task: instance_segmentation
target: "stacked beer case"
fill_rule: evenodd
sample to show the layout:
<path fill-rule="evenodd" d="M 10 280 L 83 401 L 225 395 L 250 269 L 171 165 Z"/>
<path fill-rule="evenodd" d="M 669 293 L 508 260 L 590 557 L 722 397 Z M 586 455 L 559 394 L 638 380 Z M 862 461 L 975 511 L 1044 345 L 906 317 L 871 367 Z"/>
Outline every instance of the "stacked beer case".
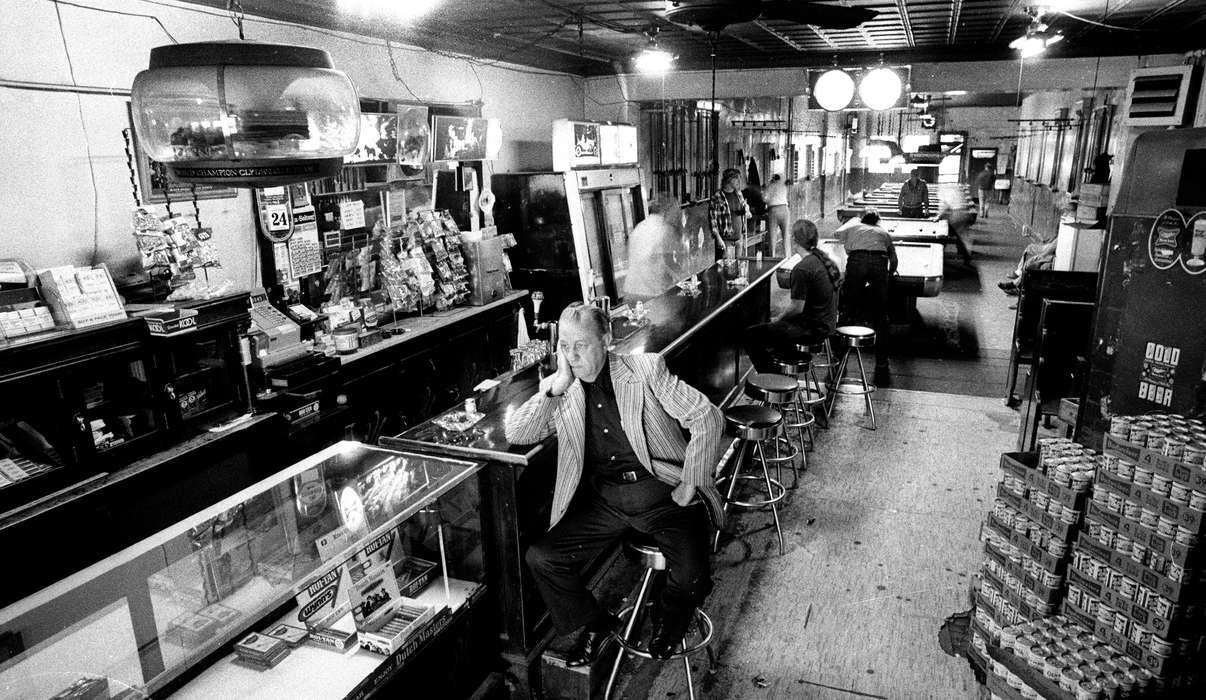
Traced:
<path fill-rule="evenodd" d="M 1003 454 L 1001 461 L 1003 475 L 992 510 L 987 517 L 981 532 L 986 555 L 977 593 L 977 623 L 991 636 L 997 636 L 1002 628 L 1051 616 L 1055 611 L 1061 597 L 1071 542 L 1076 535 L 1095 467 L 1094 456 L 1070 441 L 1043 440 L 1039 452 Z"/>
<path fill-rule="evenodd" d="M 1201 599 L 1203 563 L 1198 544 L 1206 525 L 1206 471 L 1202 463 L 1206 448 L 1206 430 L 1201 422 L 1170 414 L 1138 417 L 1114 417 L 1103 445 L 1103 462 L 1087 512 L 1086 527 L 1074 550 L 1065 614 L 1092 629 L 1096 637 L 1133 657 L 1155 677 L 1155 689 L 1163 694 L 1184 693 L 1189 688 L 1200 687 L 1203 632 Z"/>

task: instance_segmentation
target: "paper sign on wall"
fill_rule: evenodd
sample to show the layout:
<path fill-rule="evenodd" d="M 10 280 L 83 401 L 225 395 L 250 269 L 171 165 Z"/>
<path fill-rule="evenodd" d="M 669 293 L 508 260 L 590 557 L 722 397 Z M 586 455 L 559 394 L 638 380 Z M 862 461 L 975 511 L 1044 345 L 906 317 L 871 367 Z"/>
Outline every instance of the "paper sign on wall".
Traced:
<path fill-rule="evenodd" d="M 1150 342 L 1146 344 L 1139 385 L 1139 398 L 1164 406 L 1170 406 L 1172 402 L 1176 368 L 1181 356 L 1181 349 Z"/>
<path fill-rule="evenodd" d="M 345 230 L 361 229 L 365 227 L 365 215 L 363 202 L 356 200 L 340 202 L 339 206 L 340 214 L 340 229 Z"/>

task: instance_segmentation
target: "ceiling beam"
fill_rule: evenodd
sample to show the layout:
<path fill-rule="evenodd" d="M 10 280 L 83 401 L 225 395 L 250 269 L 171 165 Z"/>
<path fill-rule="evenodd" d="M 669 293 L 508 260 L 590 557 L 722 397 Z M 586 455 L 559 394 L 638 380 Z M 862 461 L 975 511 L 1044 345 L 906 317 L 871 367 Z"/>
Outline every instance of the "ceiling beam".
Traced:
<path fill-rule="evenodd" d="M 806 25 L 813 33 L 823 41 L 832 49 L 838 49 L 837 45 L 822 31 L 817 27 L 813 25 Z"/>
<path fill-rule="evenodd" d="M 915 48 L 916 45 L 906 3 L 906 0 L 896 0 L 896 4 L 903 28 L 910 48 Z"/>
<path fill-rule="evenodd" d="M 1096 21 L 1105 23 L 1113 16 L 1117 14 L 1131 4 L 1136 0 L 1111 0 L 1110 2 L 1106 2 L 1101 15 Z M 1067 39 L 1074 39 L 1095 29 L 1095 26 L 1085 23 L 1077 22 L 1075 30 L 1067 33 Z"/>
<path fill-rule="evenodd" d="M 775 29 L 759 19 L 752 22 L 769 34 L 782 41 L 789 46 L 799 52 L 807 52 L 806 48 L 789 37 Z"/>
<path fill-rule="evenodd" d="M 1017 12 L 1020 4 L 1022 0 L 1012 0 L 1009 6 L 998 20 L 992 32 L 990 39 L 991 44 L 997 42 L 1004 28 Z"/>
<path fill-rule="evenodd" d="M 1170 0 L 1169 2 L 1145 16 L 1136 24 L 1136 27 L 1140 27 L 1160 17 L 1178 7 L 1186 2 L 1186 0 Z"/>
<path fill-rule="evenodd" d="M 955 44 L 962 7 L 962 0 L 953 0 L 952 2 L 947 34 L 947 44 L 951 45 Z"/>

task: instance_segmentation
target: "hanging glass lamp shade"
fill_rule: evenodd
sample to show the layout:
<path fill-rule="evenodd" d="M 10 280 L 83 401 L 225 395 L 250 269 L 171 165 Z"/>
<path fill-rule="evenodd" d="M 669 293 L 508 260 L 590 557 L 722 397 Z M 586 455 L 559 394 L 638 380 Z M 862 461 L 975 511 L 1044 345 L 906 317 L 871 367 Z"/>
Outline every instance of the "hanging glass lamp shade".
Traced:
<path fill-rule="evenodd" d="M 131 91 L 137 137 L 149 158 L 166 164 L 169 177 L 178 181 L 252 187 L 282 185 L 335 175 L 343 165 L 343 156 L 356 150 L 360 125 L 359 96 L 346 74 L 334 69 L 329 53 L 312 47 L 241 42 L 206 42 L 163 46 L 152 49 L 148 69 L 137 74 Z"/>

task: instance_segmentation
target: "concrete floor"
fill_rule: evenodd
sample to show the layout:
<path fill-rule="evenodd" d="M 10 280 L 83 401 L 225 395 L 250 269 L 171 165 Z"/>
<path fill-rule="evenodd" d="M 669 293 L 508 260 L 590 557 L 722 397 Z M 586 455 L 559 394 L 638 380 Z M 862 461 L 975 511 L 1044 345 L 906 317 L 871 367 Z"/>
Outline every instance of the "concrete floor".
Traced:
<path fill-rule="evenodd" d="M 979 689 L 965 660 L 944 655 L 937 642 L 939 629 L 949 614 L 969 608 L 968 583 L 984 558 L 977 534 L 998 479 L 999 454 L 1011 448 L 1018 415 L 991 398 L 884 389 L 876 395 L 878 431 L 864 430 L 861 402 L 849 398 L 838 403 L 831 430 L 821 431 L 798 489 L 790 492 L 780 512 L 788 551 L 780 557 L 767 511 L 736 515 L 736 538 L 726 538 L 714 560 L 716 587 L 706 607 L 716 625 L 715 661 L 702 654 L 694 662 L 700 698 L 977 698 Z M 638 700 L 687 697 L 682 665 L 647 662 L 627 666 L 616 697 Z"/>

